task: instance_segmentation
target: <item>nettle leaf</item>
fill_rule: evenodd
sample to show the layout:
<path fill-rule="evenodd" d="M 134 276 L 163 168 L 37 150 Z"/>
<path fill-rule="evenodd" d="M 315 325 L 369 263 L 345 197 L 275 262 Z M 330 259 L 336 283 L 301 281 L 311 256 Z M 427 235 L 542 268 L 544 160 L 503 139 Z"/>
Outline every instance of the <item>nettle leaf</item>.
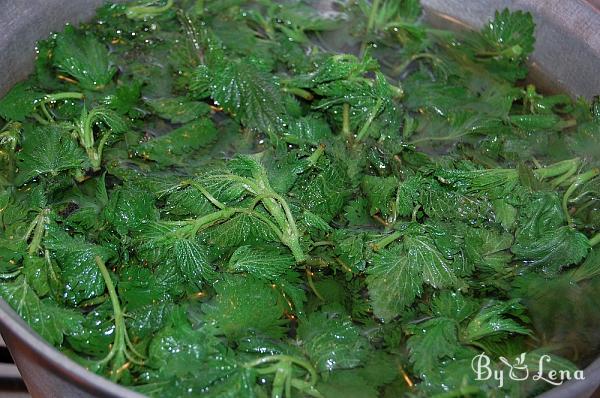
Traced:
<path fill-rule="evenodd" d="M 365 254 L 367 250 L 366 237 L 364 233 L 353 233 L 349 231 L 341 230 L 335 230 L 332 235 L 332 239 L 335 243 L 334 252 L 345 265 L 355 271 L 363 271 L 365 267 Z"/>
<path fill-rule="evenodd" d="M 358 328 L 353 325 L 349 317 L 341 316 L 330 316 L 325 313 L 315 313 L 301 321 L 298 331 L 298 337 L 305 352 L 320 372 L 326 373 L 339 369 L 347 369 L 359 366 L 362 362 L 367 352 L 367 341 L 360 333 Z"/>
<path fill-rule="evenodd" d="M 191 282 L 200 288 L 202 287 L 204 281 L 211 281 L 216 277 L 215 272 L 210 263 L 208 256 L 208 252 L 207 248 L 203 246 L 195 239 L 177 239 L 174 244 L 173 253 L 175 257 L 175 262 L 184 276 Z"/>
<path fill-rule="evenodd" d="M 431 304 L 431 308 L 434 315 L 438 317 L 442 317 L 452 319 L 458 322 L 462 322 L 469 317 L 479 309 L 479 304 L 477 301 L 458 292 L 452 291 L 443 291 L 433 297 Z"/>
<path fill-rule="evenodd" d="M 523 211 L 522 217 L 517 230 L 515 242 L 511 249 L 517 259 L 522 261 L 531 266 L 538 267 L 548 274 L 555 274 L 565 267 L 579 262 L 586 256 L 590 249 L 589 241 L 585 235 L 569 226 L 565 225 L 565 218 L 559 198 L 555 193 L 540 193 L 534 195 Z"/>
<path fill-rule="evenodd" d="M 380 396 L 377 389 L 358 373 L 352 370 L 347 371 L 339 371 L 335 372 L 329 377 L 325 381 L 321 381 L 316 387 L 319 392 L 330 398 L 376 398 Z"/>
<path fill-rule="evenodd" d="M 521 59 L 525 58 L 533 51 L 535 39 L 534 34 L 535 25 L 531 14 L 526 12 L 520 11 L 512 12 L 505 8 L 503 11 L 496 11 L 494 18 L 485 25 L 481 32 L 487 43 L 501 53 L 506 52 L 516 58 Z"/>
<path fill-rule="evenodd" d="M 184 97 L 178 97 L 174 98 L 170 98 L 150 99 L 145 101 L 157 115 L 174 123 L 187 123 L 191 121 L 207 114 L 210 112 L 210 108 L 208 104 L 202 102 L 192 101 Z"/>
<path fill-rule="evenodd" d="M 173 316 L 174 320 L 167 326 L 154 336 L 148 348 L 149 358 L 163 376 L 173 376 L 182 377 L 187 374 L 194 373 L 197 367 L 202 367 L 203 363 L 209 360 L 210 357 L 218 352 L 220 344 L 209 329 L 202 329 L 194 330 L 186 319 L 182 316 Z"/>
<path fill-rule="evenodd" d="M 265 225 L 263 221 L 249 214 L 241 213 L 222 223 L 207 230 L 203 235 L 207 237 L 207 242 L 212 246 L 222 248 L 236 247 L 249 244 L 259 244 L 268 241 L 278 241 L 277 237 L 273 231 Z"/>
<path fill-rule="evenodd" d="M 218 131 L 212 122 L 208 119 L 201 119 L 187 124 L 168 133 L 151 139 L 139 145 L 137 150 L 139 156 L 156 162 L 163 166 L 177 165 L 182 163 L 182 156 L 194 151 L 207 147 L 215 142 L 218 135 Z"/>
<path fill-rule="evenodd" d="M 73 311 L 60 307 L 49 299 L 41 300 L 22 275 L 17 278 L 13 281 L 0 283 L 0 294 L 23 319 L 43 338 L 51 344 L 56 345 L 62 344 L 64 335 L 68 334 L 77 329 L 81 326 L 82 318 L 79 314 Z"/>
<path fill-rule="evenodd" d="M 406 254 L 405 248 L 400 244 L 389 249 L 384 250 L 373 257 L 372 264 L 367 270 L 368 275 L 367 282 L 370 297 L 375 315 L 383 319 L 390 320 L 398 315 L 422 293 L 423 276 L 419 265 L 412 261 Z"/>
<path fill-rule="evenodd" d="M 436 368 L 441 358 L 452 356 L 459 346 L 457 324 L 452 319 L 442 318 L 432 319 L 420 324 L 415 328 L 416 334 L 409 338 L 407 345 L 410 352 L 410 359 L 419 375 L 425 374 Z"/>
<path fill-rule="evenodd" d="M 343 108 L 346 103 L 350 107 L 349 118 L 350 129 L 355 132 L 359 141 L 369 136 L 376 138 L 398 135 L 401 124 L 402 110 L 395 100 L 400 94 L 400 90 L 388 83 L 384 75 L 380 72 L 376 72 L 373 81 L 366 78 L 347 80 L 339 80 L 325 83 L 313 89 L 322 98 L 313 106 L 313 110 L 327 111 L 328 115 L 335 121 L 337 126 L 343 126 Z"/>
<path fill-rule="evenodd" d="M 424 178 L 420 176 L 413 176 L 402 182 L 399 188 L 396 201 L 399 215 L 406 217 L 411 216 L 416 206 L 420 206 L 427 215 L 433 218 L 450 221 L 459 220 L 470 222 L 487 220 L 491 217 L 492 205 L 486 198 L 461 189 L 456 189 L 446 186 L 448 180 L 441 183 L 437 180 L 432 178 Z"/>
<path fill-rule="evenodd" d="M 36 293 L 38 296 L 43 297 L 49 294 L 51 289 L 49 278 L 52 276 L 55 270 L 50 268 L 53 267 L 46 258 L 28 255 L 23 258 L 23 268 L 22 272 L 25 277 L 27 282 Z"/>
<path fill-rule="evenodd" d="M 291 78 L 289 83 L 295 87 L 308 88 L 313 88 L 324 83 L 360 76 L 369 71 L 375 70 L 378 66 L 377 61 L 371 57 L 367 56 L 361 60 L 355 56 L 350 54 L 336 54 L 328 57 L 321 61 L 317 67 L 313 72 L 306 74 L 298 75 Z"/>
<path fill-rule="evenodd" d="M 465 232 L 465 252 L 469 262 L 477 268 L 486 270 L 499 271 L 506 267 L 513 257 L 509 251 L 512 245 L 514 239 L 512 234 L 502 233 L 492 230 L 480 228 L 482 229 L 467 229 Z"/>
<path fill-rule="evenodd" d="M 345 203 L 345 199 L 349 194 L 348 182 L 347 178 L 341 170 L 334 164 L 327 162 L 323 166 L 317 165 L 318 174 L 306 173 L 300 177 L 294 187 L 293 192 L 297 199 L 304 209 L 308 210 L 315 214 L 319 215 L 327 224 L 341 211 Z"/>
<path fill-rule="evenodd" d="M 450 262 L 438 249 L 432 237 L 424 234 L 410 234 L 405 236 L 402 243 L 383 250 L 372 258 L 372 264 L 367 270 L 367 283 L 375 315 L 385 320 L 390 320 L 397 316 L 421 294 L 423 282 L 435 288 L 447 287 L 456 285 L 457 279 Z"/>
<path fill-rule="evenodd" d="M 395 200 L 397 191 L 399 186 L 399 182 L 397 178 L 392 176 L 388 177 L 364 176 L 362 183 L 362 188 L 370 204 L 370 214 L 373 215 L 380 213 L 385 219 L 393 215 L 395 211 Z"/>
<path fill-rule="evenodd" d="M 122 115 L 136 115 L 135 108 L 139 101 L 141 96 L 142 83 L 135 81 L 130 83 L 118 86 L 115 90 L 114 94 L 109 95 L 104 99 L 104 103 L 110 108 Z"/>
<path fill-rule="evenodd" d="M 527 335 L 531 334 L 531 330 L 521 325 L 515 320 L 508 317 L 509 314 L 520 318 L 525 309 L 520 303 L 520 299 L 515 299 L 504 302 L 491 301 L 485 304 L 466 326 L 463 331 L 463 338 L 467 341 L 476 341 L 486 337 L 502 334 L 513 333 Z"/>
<path fill-rule="evenodd" d="M 294 144 L 309 143 L 315 145 L 325 142 L 333 137 L 331 128 L 325 119 L 316 114 L 312 114 L 291 121 L 285 134 L 286 140 Z"/>
<path fill-rule="evenodd" d="M 285 331 L 283 327 L 285 322 L 282 318 L 284 306 L 279 305 L 280 298 L 278 294 L 270 284 L 249 276 L 233 275 L 225 277 L 214 284 L 216 295 L 212 301 L 202 306 L 207 321 L 217 328 L 219 332 L 230 338 L 234 338 L 246 335 L 253 332 L 262 333 L 274 337 L 281 337 Z"/>
<path fill-rule="evenodd" d="M 63 72 L 77 79 L 82 88 L 92 90 L 100 90 L 111 81 L 116 69 L 112 64 L 109 56 L 107 47 L 90 35 L 77 32 L 73 26 L 67 26 L 64 31 L 57 36 L 56 41 L 56 45 L 53 56 L 53 62 L 56 67 Z"/>
<path fill-rule="evenodd" d="M 149 192 L 132 187 L 122 187 L 112 192 L 108 203 L 103 211 L 103 216 L 113 227 L 119 234 L 124 235 L 129 231 L 138 231 L 143 224 L 156 219 L 157 215 L 157 211 L 154 205 L 154 198 Z"/>
<path fill-rule="evenodd" d="M 19 83 L 12 88 L 0 101 L 0 116 L 6 120 L 23 121 L 34 111 L 37 104 L 44 96 L 44 94 L 35 90 L 26 83 Z"/>
<path fill-rule="evenodd" d="M 18 155 L 18 163 L 19 171 L 16 182 L 20 185 L 38 176 L 47 175 L 54 177 L 58 176 L 60 172 L 68 170 L 78 170 L 86 168 L 88 164 L 87 158 L 84 152 L 70 136 L 57 127 L 51 126 L 46 127 L 39 127 L 31 131 L 24 140 L 22 149 Z"/>
<path fill-rule="evenodd" d="M 229 259 L 228 270 L 232 272 L 243 272 L 261 279 L 272 280 L 276 280 L 290 271 L 295 264 L 295 259 L 289 254 L 275 247 L 267 246 L 246 246 L 248 245 L 237 248 Z"/>
<path fill-rule="evenodd" d="M 96 263 L 96 257 L 100 257 L 105 261 L 114 256 L 114 251 L 105 247 L 92 244 L 79 237 L 72 237 L 58 226 L 51 226 L 51 231 L 47 236 L 44 242 L 46 248 L 50 250 L 54 258 L 56 259 L 61 270 L 61 278 L 64 284 L 63 296 L 65 300 L 73 304 L 77 304 L 84 300 L 99 296 L 104 293 L 105 287 L 105 283 L 99 268 Z"/>
<path fill-rule="evenodd" d="M 245 125 L 250 128 L 265 133 L 279 132 L 286 126 L 285 113 L 283 97 L 279 88 L 270 77 L 248 61 L 231 61 L 212 73 L 211 96 L 216 103 L 235 116 Z"/>
<path fill-rule="evenodd" d="M 198 216 L 202 216 L 214 211 L 215 208 L 202 193 L 193 187 L 188 187 L 171 192 L 166 199 L 165 210 L 168 214 L 172 214 L 178 216 L 185 216 L 189 215 Z"/>
<path fill-rule="evenodd" d="M 169 271 L 165 272 L 165 267 L 160 267 L 154 271 L 149 268 L 144 267 L 134 264 L 129 264 L 119 273 L 118 293 L 121 301 L 128 311 L 136 310 L 154 303 L 165 301 L 170 299 L 172 287 L 168 282 L 169 276 L 167 275 Z M 170 272 L 177 272 L 173 268 Z M 170 269 L 172 264 L 168 264 Z"/>

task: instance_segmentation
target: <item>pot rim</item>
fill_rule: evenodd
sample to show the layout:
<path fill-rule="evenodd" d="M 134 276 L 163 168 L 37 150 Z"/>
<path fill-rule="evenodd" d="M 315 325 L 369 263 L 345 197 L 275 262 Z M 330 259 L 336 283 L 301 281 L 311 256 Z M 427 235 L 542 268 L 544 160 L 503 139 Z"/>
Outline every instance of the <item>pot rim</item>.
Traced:
<path fill-rule="evenodd" d="M 33 353 L 38 361 L 43 364 L 44 368 L 54 374 L 71 380 L 76 386 L 92 394 L 100 393 L 107 397 L 122 398 L 144 398 L 145 396 L 109 380 L 90 371 L 62 353 L 44 339 L 27 324 L 10 306 L 4 299 L 0 298 L 0 323 L 3 331 L 8 331 L 24 343 Z M 6 345 L 11 350 L 10 344 Z"/>

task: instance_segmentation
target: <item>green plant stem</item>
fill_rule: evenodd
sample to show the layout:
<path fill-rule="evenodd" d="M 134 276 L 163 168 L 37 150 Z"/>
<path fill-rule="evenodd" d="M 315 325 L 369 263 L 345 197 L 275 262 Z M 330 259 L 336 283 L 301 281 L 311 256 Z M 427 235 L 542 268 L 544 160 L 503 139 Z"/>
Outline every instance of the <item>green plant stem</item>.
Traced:
<path fill-rule="evenodd" d="M 301 88 L 291 87 L 286 87 L 285 86 L 284 91 L 304 99 L 308 101 L 312 101 L 314 99 L 314 95 L 310 92 L 306 90 Z"/>
<path fill-rule="evenodd" d="M 403 72 L 414 62 L 420 59 L 426 59 L 430 60 L 434 64 L 440 62 L 440 59 L 436 56 L 432 54 L 428 53 L 420 53 L 412 56 L 407 60 L 401 64 L 392 71 L 392 76 L 398 76 Z"/>
<path fill-rule="evenodd" d="M 566 217 L 569 224 L 572 224 L 572 218 L 569 212 L 568 205 L 570 198 L 573 194 L 580 186 L 596 177 L 600 174 L 600 169 L 594 168 L 576 177 L 575 181 L 568 188 L 563 196 L 562 207 Z"/>
<path fill-rule="evenodd" d="M 263 357 L 257 359 L 246 363 L 247 364 L 242 365 L 247 368 L 255 368 L 269 363 L 278 362 L 287 362 L 298 365 L 306 370 L 309 374 L 309 385 L 314 386 L 318 379 L 318 375 L 315 368 L 307 361 L 303 359 L 294 357 L 287 355 L 272 355 Z M 270 370 L 274 370 L 278 367 L 271 367 Z"/>
<path fill-rule="evenodd" d="M 567 173 L 572 173 L 576 172 L 580 162 L 580 158 L 575 158 L 555 163 L 542 168 L 538 168 L 534 170 L 536 177 L 543 179 L 551 178 L 559 176 L 563 176 Z"/>
<path fill-rule="evenodd" d="M 374 27 L 377 14 L 379 10 L 380 6 L 381 0 L 372 0 L 371 7 L 369 15 L 367 24 L 367 28 L 365 36 L 368 38 Z M 366 49 L 367 43 L 365 39 L 361 46 L 361 50 L 360 52 L 361 56 L 364 55 Z"/>
<path fill-rule="evenodd" d="M 115 325 L 115 336 L 113 344 L 110 351 L 103 359 L 99 361 L 99 364 L 108 364 L 123 348 L 124 341 L 123 330 L 123 325 L 124 321 L 123 314 L 116 291 L 108 270 L 103 260 L 100 256 L 96 256 L 95 261 L 101 273 L 108 291 L 113 309 Z"/>
<path fill-rule="evenodd" d="M 183 184 L 192 186 L 193 187 L 199 190 L 207 199 L 208 200 L 219 209 L 223 209 L 226 207 L 223 203 L 218 200 L 200 184 L 194 181 L 185 181 Z"/>
<path fill-rule="evenodd" d="M 27 240 L 31 234 L 32 235 L 32 239 L 29 245 L 28 252 L 29 255 L 36 255 L 41 248 L 41 242 L 45 234 L 45 229 L 46 225 L 49 221 L 48 216 L 49 210 L 43 208 L 36 217 L 30 226 L 25 236 L 25 240 Z"/>
<path fill-rule="evenodd" d="M 45 95 L 44 100 L 45 103 L 55 102 L 61 100 L 73 99 L 77 99 L 79 100 L 84 98 L 84 94 L 77 92 L 60 92 L 62 93 L 49 94 Z"/>
<path fill-rule="evenodd" d="M 361 129 L 358 133 L 356 139 L 356 141 L 360 142 L 361 140 L 365 138 L 367 132 L 372 123 L 379 113 L 380 112 L 383 105 L 383 100 L 382 98 L 378 98 L 378 99 L 368 118 Z"/>
<path fill-rule="evenodd" d="M 343 115 L 342 134 L 346 137 L 351 138 L 350 121 L 350 106 L 348 103 L 344 103 L 343 106 Z"/>
<path fill-rule="evenodd" d="M 174 5 L 174 0 L 168 0 L 164 6 L 152 6 L 148 5 L 144 6 L 129 6 L 126 11 L 127 18 L 135 19 L 143 19 L 155 16 L 167 11 Z M 151 4 L 155 2 L 150 2 L 146 4 Z"/>
<path fill-rule="evenodd" d="M 396 231 L 391 234 L 380 240 L 372 245 L 373 251 L 377 251 L 381 250 L 396 240 L 400 238 L 403 235 L 401 231 Z"/>
<path fill-rule="evenodd" d="M 127 352 L 127 348 L 131 349 L 134 354 L 140 357 L 142 356 L 134 350 L 127 334 L 123 313 L 117 293 L 109 272 L 103 260 L 100 256 L 96 256 L 95 261 L 100 271 L 108 291 L 113 309 L 115 326 L 115 335 L 113 344 L 110 351 L 102 360 L 98 361 L 98 365 L 104 365 L 109 363 L 114 360 L 113 367 L 111 371 L 111 379 L 114 381 L 118 380 L 127 360 L 134 363 L 141 364 L 143 362 Z"/>
<path fill-rule="evenodd" d="M 593 247 L 599 244 L 600 242 L 600 233 L 597 233 L 596 235 L 592 237 L 589 241 L 590 246 Z"/>

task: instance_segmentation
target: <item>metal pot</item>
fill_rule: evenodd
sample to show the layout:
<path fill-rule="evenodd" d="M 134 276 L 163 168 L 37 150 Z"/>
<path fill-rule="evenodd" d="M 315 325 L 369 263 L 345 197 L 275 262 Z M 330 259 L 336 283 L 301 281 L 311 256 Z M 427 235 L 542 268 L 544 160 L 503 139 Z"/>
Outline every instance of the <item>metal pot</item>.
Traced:
<path fill-rule="evenodd" d="M 450 25 L 468 27 L 481 25 L 493 15 L 494 10 L 506 7 L 532 11 L 538 24 L 536 50 L 532 57 L 532 66 L 539 78 L 536 83 L 550 89 L 558 87 L 576 96 L 592 97 L 600 92 L 600 0 L 422 0 L 427 16 L 433 24 L 446 26 Z M 74 397 L 137 398 L 143 396 L 115 384 L 86 370 L 49 345 L 27 326 L 15 312 L 0 298 L 0 331 L 15 361 L 32 396 L 37 397 Z M 35 41 L 44 38 L 52 31 L 59 31 L 66 22 L 75 23 L 90 18 L 102 0 L 0 0 L 0 70 L 4 72 L 0 84 L 0 97 L 13 85 L 26 77 L 33 67 Z M 600 358 L 585 370 L 585 381 L 569 382 L 544 394 L 543 398 L 589 397 L 600 384 Z M 312 0 L 316 3 L 322 0 Z"/>

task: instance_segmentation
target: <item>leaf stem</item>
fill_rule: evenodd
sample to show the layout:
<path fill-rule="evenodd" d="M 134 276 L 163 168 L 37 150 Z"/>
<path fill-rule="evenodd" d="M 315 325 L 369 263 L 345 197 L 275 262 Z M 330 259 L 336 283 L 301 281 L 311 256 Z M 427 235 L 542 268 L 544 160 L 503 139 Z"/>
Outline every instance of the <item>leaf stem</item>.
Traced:
<path fill-rule="evenodd" d="M 128 368 L 130 363 L 142 364 L 143 361 L 134 357 L 134 355 L 143 358 L 133 347 L 127 333 L 124 316 L 116 290 L 104 261 L 100 256 L 96 256 L 95 261 L 100 271 L 108 291 L 113 309 L 115 325 L 115 335 L 113 344 L 110 351 L 102 360 L 98 361 L 98 365 L 104 365 L 109 363 L 115 358 L 111 372 L 111 377 L 115 382 L 119 378 L 121 373 Z M 128 347 L 133 353 L 127 352 Z"/>
<path fill-rule="evenodd" d="M 77 92 L 60 92 L 62 93 L 49 94 L 45 95 L 44 100 L 45 103 L 54 102 L 61 100 L 72 99 L 83 99 L 84 97 L 85 96 L 81 93 Z"/>
<path fill-rule="evenodd" d="M 392 76 L 397 76 L 399 75 L 414 62 L 420 59 L 426 59 L 430 60 L 434 64 L 440 62 L 440 59 L 436 56 L 432 54 L 428 53 L 420 53 L 411 56 L 410 58 L 401 64 L 392 71 Z"/>
<path fill-rule="evenodd" d="M 344 103 L 343 106 L 343 117 L 342 134 L 346 137 L 351 138 L 350 123 L 350 106 L 348 103 Z"/>
<path fill-rule="evenodd" d="M 371 7 L 368 19 L 366 32 L 365 37 L 361 46 L 360 54 L 363 56 L 367 46 L 367 40 L 374 27 L 377 14 L 379 10 L 380 6 L 381 0 L 372 0 Z"/>
<path fill-rule="evenodd" d="M 139 6 L 129 6 L 126 11 L 126 16 L 131 19 L 143 19 L 155 16 L 167 11 L 174 5 L 174 0 L 167 0 L 166 4 L 162 6 L 141 5 Z M 155 1 L 150 1 L 145 4 L 150 4 L 155 3 Z"/>
<path fill-rule="evenodd" d="M 569 200 L 573 193 L 583 184 L 597 177 L 600 173 L 600 169 L 594 168 L 576 177 L 575 180 L 569 187 L 566 191 L 563 197 L 562 204 L 562 208 L 564 212 L 567 219 L 568 224 L 572 224 L 572 218 L 569 212 L 568 206 Z"/>
<path fill-rule="evenodd" d="M 590 239 L 589 238 L 589 243 L 592 248 L 600 243 L 600 233 L 597 233 L 597 234 Z"/>
<path fill-rule="evenodd" d="M 377 251 L 381 250 L 393 242 L 401 237 L 402 237 L 403 233 L 399 231 L 395 231 L 394 233 L 390 234 L 384 238 L 375 243 L 371 245 L 374 251 Z"/>
<path fill-rule="evenodd" d="M 207 199 L 208 200 L 219 209 L 223 209 L 226 207 L 223 203 L 218 200 L 200 184 L 195 181 L 185 181 L 184 183 L 185 185 L 189 185 L 199 190 Z"/>
<path fill-rule="evenodd" d="M 372 123 L 379 113 L 380 112 L 383 105 L 383 99 L 378 97 L 377 101 L 368 118 L 365 122 L 361 129 L 358 133 L 356 139 L 359 142 L 365 137 L 368 130 Z"/>
<path fill-rule="evenodd" d="M 291 87 L 284 87 L 283 91 L 294 95 L 304 99 L 308 101 L 312 101 L 314 99 L 314 95 L 310 92 L 306 90 L 301 88 Z"/>

